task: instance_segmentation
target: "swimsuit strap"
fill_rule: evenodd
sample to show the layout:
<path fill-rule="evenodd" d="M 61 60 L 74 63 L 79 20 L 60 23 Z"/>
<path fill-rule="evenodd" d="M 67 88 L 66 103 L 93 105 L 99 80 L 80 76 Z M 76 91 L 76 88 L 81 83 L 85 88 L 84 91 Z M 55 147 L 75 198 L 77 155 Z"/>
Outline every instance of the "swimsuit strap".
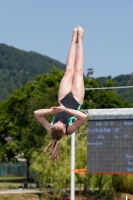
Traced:
<path fill-rule="evenodd" d="M 67 130 L 67 129 L 69 125 L 68 123 L 66 126 L 66 135 L 68 135 Z"/>

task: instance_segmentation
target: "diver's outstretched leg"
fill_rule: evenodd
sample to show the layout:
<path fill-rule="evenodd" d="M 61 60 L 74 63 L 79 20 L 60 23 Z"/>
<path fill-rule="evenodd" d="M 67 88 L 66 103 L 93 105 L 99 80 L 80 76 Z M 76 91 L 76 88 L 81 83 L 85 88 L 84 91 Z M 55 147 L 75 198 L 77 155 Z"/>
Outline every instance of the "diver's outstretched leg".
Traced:
<path fill-rule="evenodd" d="M 77 101 L 79 104 L 83 104 L 84 95 L 85 91 L 84 93 L 84 88 L 83 71 L 84 63 L 83 46 L 82 41 L 84 33 L 84 31 L 79 25 L 78 27 L 78 46 L 76 56 L 76 62 L 75 66 L 73 82 L 72 86 L 72 90 L 71 91 L 74 97 Z"/>
<path fill-rule="evenodd" d="M 69 52 L 68 55 L 67 61 L 65 74 L 64 75 L 61 81 L 60 86 L 58 92 L 58 101 L 59 101 L 63 98 L 70 92 L 71 92 L 73 79 L 74 71 L 76 56 L 76 50 L 77 34 L 78 33 L 77 26 L 73 31 L 72 39 Z"/>

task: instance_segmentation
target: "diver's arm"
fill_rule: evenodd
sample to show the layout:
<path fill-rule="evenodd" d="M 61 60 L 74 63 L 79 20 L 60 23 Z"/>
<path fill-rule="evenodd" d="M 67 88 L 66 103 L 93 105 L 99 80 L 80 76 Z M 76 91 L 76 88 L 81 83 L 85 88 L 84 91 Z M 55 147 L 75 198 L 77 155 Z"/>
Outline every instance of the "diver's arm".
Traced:
<path fill-rule="evenodd" d="M 59 102 L 59 106 L 57 107 L 53 107 L 51 108 L 56 110 L 56 112 L 61 112 L 65 111 L 67 113 L 71 114 L 71 115 L 76 117 L 77 118 L 74 122 L 73 124 L 68 126 L 67 131 L 68 134 L 72 134 L 74 132 L 86 121 L 87 117 L 87 115 L 77 110 L 72 109 L 68 108 L 65 108 L 65 106 Z"/>
<path fill-rule="evenodd" d="M 59 101 L 59 106 L 57 107 L 50 107 L 57 112 L 63 112 L 64 111 L 74 116 L 79 120 L 85 121 L 87 117 L 86 114 L 83 113 L 77 110 L 72 109 L 68 108 L 67 108 L 60 102 Z"/>
<path fill-rule="evenodd" d="M 44 116 L 50 114 L 54 114 L 57 112 L 53 109 L 51 108 L 49 109 L 42 109 L 34 111 L 34 115 L 38 122 L 48 131 L 49 131 L 49 130 L 52 125 L 46 120 Z"/>

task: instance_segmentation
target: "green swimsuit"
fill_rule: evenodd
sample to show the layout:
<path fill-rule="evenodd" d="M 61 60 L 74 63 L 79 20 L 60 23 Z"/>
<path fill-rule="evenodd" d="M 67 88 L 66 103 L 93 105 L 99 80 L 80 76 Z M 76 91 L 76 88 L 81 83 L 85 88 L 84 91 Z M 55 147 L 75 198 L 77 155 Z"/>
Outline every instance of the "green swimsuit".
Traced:
<path fill-rule="evenodd" d="M 59 113 L 58 113 L 53 117 L 52 122 L 54 124 L 59 121 L 62 121 L 65 125 L 66 123 L 66 128 L 74 122 L 77 118 L 66 112 L 61 112 Z M 74 98 L 72 94 L 73 93 L 68 93 L 60 102 L 67 108 L 76 110 L 80 110 L 82 105 L 79 104 Z"/>

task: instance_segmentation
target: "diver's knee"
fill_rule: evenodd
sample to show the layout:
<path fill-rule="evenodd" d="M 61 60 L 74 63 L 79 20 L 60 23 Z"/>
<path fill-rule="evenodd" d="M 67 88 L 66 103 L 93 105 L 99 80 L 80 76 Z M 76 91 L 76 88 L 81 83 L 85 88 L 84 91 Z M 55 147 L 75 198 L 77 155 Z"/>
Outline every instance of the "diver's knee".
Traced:
<path fill-rule="evenodd" d="M 72 74 L 73 76 L 74 71 L 74 67 L 73 67 L 69 65 L 66 66 L 66 71 L 64 72 Z"/>
<path fill-rule="evenodd" d="M 83 68 L 81 67 L 75 67 L 74 74 L 78 74 L 82 75 L 83 73 Z"/>

